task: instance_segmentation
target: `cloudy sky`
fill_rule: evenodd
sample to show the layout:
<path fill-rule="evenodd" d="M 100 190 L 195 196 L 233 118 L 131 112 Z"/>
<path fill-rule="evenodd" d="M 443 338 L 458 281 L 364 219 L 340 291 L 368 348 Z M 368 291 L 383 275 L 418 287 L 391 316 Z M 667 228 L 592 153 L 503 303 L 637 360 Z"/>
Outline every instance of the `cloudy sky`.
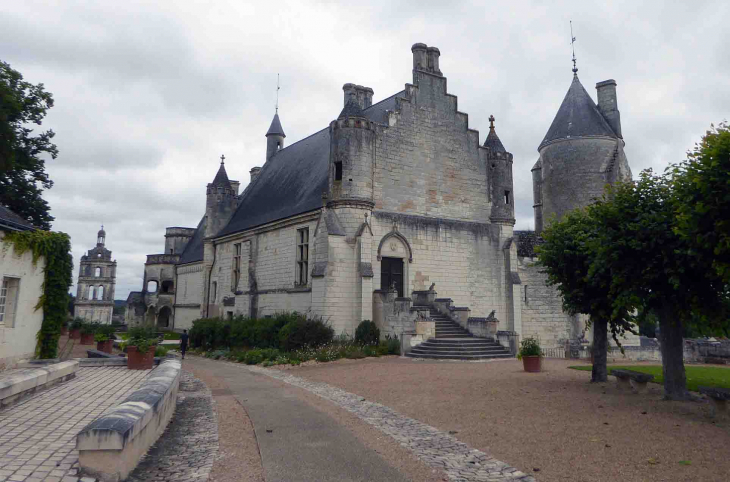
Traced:
<path fill-rule="evenodd" d="M 55 1 L 4 2 L 0 8 L 0 58 L 22 73 L 29 82 L 44 83 L 56 100 L 42 127 L 54 129 L 60 155 L 46 165 L 55 186 L 44 194 L 55 216 L 54 229 L 71 234 L 75 261 L 93 245 L 101 222 L 107 230 L 107 243 L 118 263 L 116 299 L 125 299 L 129 291 L 141 289 L 144 255 L 162 252 L 165 226 L 195 226 L 205 209 L 205 185 L 213 179 L 223 153 L 230 178 L 248 184 L 250 168 L 265 162 L 265 134 L 274 112 L 277 73 L 281 74 L 280 113 L 288 145 L 326 126 L 342 109 L 342 84 L 352 82 L 374 88 L 376 101 L 388 97 L 411 81 L 411 45 L 418 41 L 441 49 L 440 67 L 447 79 L 449 92 L 458 96 L 459 110 L 469 113 L 470 126 L 486 137 L 490 113 L 496 117 L 497 133 L 513 156 L 518 229 L 533 228 L 530 168 L 538 157 L 537 150 L 572 80 L 569 21 L 573 20 L 580 80 L 595 100 L 595 82 L 615 78 L 627 154 L 634 173 L 649 167 L 661 170 L 670 162 L 680 161 L 711 124 L 730 118 L 730 50 L 727 39 L 730 4 L 724 0 L 687 2 L 583 1 L 438 2 L 433 0 L 352 2 L 272 1 L 165 2 Z"/>

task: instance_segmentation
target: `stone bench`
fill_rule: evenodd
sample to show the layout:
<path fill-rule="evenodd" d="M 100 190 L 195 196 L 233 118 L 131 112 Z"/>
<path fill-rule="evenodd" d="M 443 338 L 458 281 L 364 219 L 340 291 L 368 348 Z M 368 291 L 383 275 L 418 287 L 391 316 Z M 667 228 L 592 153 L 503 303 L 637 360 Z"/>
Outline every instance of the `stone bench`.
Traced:
<path fill-rule="evenodd" d="M 716 387 L 699 387 L 699 392 L 709 397 L 713 406 L 713 416 L 726 415 L 728 412 L 727 405 L 730 398 L 730 390 Z"/>
<path fill-rule="evenodd" d="M 75 373 L 79 367 L 79 363 L 75 361 L 64 362 L 40 365 L 22 369 L 11 370 L 0 376 L 0 409 L 16 403 L 40 391 L 75 377 Z"/>
<path fill-rule="evenodd" d="M 648 383 L 654 379 L 654 375 L 644 373 L 625 369 L 613 369 L 609 373 L 617 378 L 617 386 L 620 388 L 626 388 L 630 390 L 633 388 L 639 393 L 643 393 L 647 391 Z"/>
<path fill-rule="evenodd" d="M 117 482 L 126 479 L 139 462 L 141 458 L 163 433 L 173 415 L 176 405 L 181 369 L 181 361 L 174 358 L 166 358 L 149 376 L 138 389 L 120 404 L 89 424 L 76 437 L 76 447 L 79 452 L 79 465 L 82 473 L 95 477 L 104 482 Z"/>

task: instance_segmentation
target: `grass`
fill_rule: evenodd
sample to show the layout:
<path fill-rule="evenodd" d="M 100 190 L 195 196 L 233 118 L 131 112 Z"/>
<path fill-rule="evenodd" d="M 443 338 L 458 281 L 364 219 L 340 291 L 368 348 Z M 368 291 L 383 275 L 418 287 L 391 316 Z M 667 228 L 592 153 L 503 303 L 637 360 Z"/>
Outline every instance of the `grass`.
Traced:
<path fill-rule="evenodd" d="M 730 389 L 730 368 L 686 365 L 685 368 L 687 380 L 687 388 L 692 391 L 698 391 L 698 386 L 720 387 Z M 654 375 L 653 383 L 663 384 L 662 367 L 659 365 L 623 365 L 619 366 L 608 366 L 609 375 L 612 369 L 629 369 L 635 371 Z M 569 368 L 585 371 L 592 371 L 592 365 L 570 366 Z"/>
<path fill-rule="evenodd" d="M 181 334 L 176 332 L 165 332 L 164 335 L 164 340 L 180 340 L 181 338 Z"/>

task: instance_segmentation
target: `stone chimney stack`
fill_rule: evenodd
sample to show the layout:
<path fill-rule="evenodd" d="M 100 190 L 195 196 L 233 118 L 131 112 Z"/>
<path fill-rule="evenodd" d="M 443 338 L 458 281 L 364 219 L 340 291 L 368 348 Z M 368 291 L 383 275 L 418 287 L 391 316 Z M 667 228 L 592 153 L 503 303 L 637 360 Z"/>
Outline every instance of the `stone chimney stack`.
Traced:
<path fill-rule="evenodd" d="M 257 167 L 253 167 L 250 171 L 250 183 L 253 183 L 260 173 L 261 167 L 255 166 Z"/>
<path fill-rule="evenodd" d="M 240 182 L 241 181 L 231 180 L 229 182 L 235 194 L 237 195 L 239 194 Z"/>
<path fill-rule="evenodd" d="M 598 107 L 603 116 L 614 131 L 618 137 L 622 138 L 620 117 L 620 113 L 617 106 L 616 81 L 612 79 L 610 79 L 596 84 L 598 103 Z"/>
<path fill-rule="evenodd" d="M 343 87 L 344 96 L 343 107 L 347 105 L 348 101 L 353 100 L 359 105 L 360 109 L 366 109 L 372 105 L 372 99 L 374 92 L 372 88 L 362 86 L 351 83 L 345 83 Z"/>
<path fill-rule="evenodd" d="M 429 47 L 423 43 L 417 43 L 412 46 L 413 60 L 413 70 L 429 72 L 435 75 L 442 75 L 439 65 L 440 52 L 438 48 L 434 47 Z"/>

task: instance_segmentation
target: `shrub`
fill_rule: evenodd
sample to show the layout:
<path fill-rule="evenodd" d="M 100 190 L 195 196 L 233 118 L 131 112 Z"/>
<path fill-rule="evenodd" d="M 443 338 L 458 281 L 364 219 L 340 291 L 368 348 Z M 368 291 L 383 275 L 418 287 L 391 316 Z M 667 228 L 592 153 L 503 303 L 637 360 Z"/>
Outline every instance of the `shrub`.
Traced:
<path fill-rule="evenodd" d="M 101 325 L 97 322 L 92 323 L 86 322 L 84 322 L 80 327 L 81 333 L 84 334 L 93 334 L 97 332 L 98 328 Z"/>
<path fill-rule="evenodd" d="M 155 350 L 155 352 L 154 356 L 157 357 L 162 357 L 166 356 L 169 350 L 166 348 L 162 346 L 157 346 Z"/>
<path fill-rule="evenodd" d="M 523 358 L 521 357 L 530 356 L 542 356 L 542 351 L 537 338 L 529 337 L 522 340 L 521 343 L 520 349 L 517 355 L 518 360 Z"/>
<path fill-rule="evenodd" d="M 384 343 L 386 344 L 388 354 L 396 355 L 400 355 L 401 351 L 401 345 L 400 341 L 396 335 L 392 336 L 388 334 Z"/>
<path fill-rule="evenodd" d="M 73 319 L 74 320 L 70 323 L 70 327 L 73 331 L 75 329 L 79 329 L 86 323 L 84 319 L 77 317 Z"/>
<path fill-rule="evenodd" d="M 287 351 L 296 351 L 306 347 L 317 347 L 331 342 L 334 335 L 334 331 L 331 327 L 324 323 L 321 318 L 306 318 L 302 316 L 286 324 L 279 333 L 279 345 L 282 350 Z"/>
<path fill-rule="evenodd" d="M 362 348 L 358 347 L 352 347 L 345 351 L 344 356 L 345 358 L 352 359 L 361 359 L 366 357 L 365 353 L 363 352 Z"/>
<path fill-rule="evenodd" d="M 363 320 L 358 326 L 355 335 L 355 341 L 360 344 L 365 345 L 377 345 L 380 340 L 380 331 L 375 324 L 375 323 L 369 320 Z"/>
<path fill-rule="evenodd" d="M 264 356 L 262 350 L 258 349 L 254 349 L 245 353 L 243 360 L 247 365 L 255 365 L 264 362 Z"/>

